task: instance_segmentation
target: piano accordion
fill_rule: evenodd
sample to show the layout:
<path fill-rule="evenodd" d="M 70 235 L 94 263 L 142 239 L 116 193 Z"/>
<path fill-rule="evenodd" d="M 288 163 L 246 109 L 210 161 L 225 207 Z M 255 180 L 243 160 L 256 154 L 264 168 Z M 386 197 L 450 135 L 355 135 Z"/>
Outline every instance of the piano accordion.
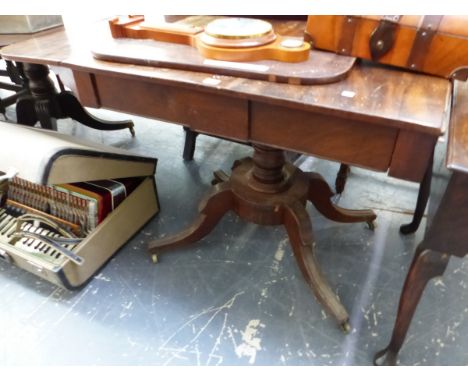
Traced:
<path fill-rule="evenodd" d="M 0 231 L 0 259 L 20 267 L 62 287 L 73 289 L 81 286 L 132 236 L 152 217 L 159 211 L 159 206 L 154 178 L 157 160 L 132 154 L 126 151 L 96 144 L 63 134 L 4 123 L 0 123 L 0 140 L 3 144 L 0 153 Z M 14 153 L 23 151 L 28 154 L 24 157 Z"/>

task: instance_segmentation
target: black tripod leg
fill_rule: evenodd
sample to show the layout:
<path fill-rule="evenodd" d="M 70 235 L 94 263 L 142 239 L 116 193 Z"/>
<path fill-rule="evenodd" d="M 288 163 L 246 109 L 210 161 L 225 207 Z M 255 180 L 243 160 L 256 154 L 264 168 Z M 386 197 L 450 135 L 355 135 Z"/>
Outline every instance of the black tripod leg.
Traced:
<path fill-rule="evenodd" d="M 30 97 L 23 97 L 18 100 L 16 104 L 17 123 L 29 126 L 34 126 L 38 120 L 36 114 L 34 104 L 34 100 Z"/>
<path fill-rule="evenodd" d="M 349 166 L 345 164 L 341 164 L 335 180 L 335 189 L 337 194 L 342 194 L 344 190 L 346 184 L 347 178 L 350 172 L 350 168 Z"/>
<path fill-rule="evenodd" d="M 95 129 L 108 131 L 125 129 L 128 128 L 133 136 L 135 136 L 134 125 L 133 121 L 129 120 L 114 122 L 109 122 L 93 116 L 87 112 L 77 99 L 71 92 L 66 91 L 58 94 L 57 99 L 62 115 L 61 117 L 69 117 L 87 126 Z"/>

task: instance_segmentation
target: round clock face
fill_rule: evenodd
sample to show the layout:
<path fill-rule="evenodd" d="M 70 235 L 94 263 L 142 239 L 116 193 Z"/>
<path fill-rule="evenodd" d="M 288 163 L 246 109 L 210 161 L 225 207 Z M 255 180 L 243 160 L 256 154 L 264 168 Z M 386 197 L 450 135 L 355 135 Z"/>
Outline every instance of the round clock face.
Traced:
<path fill-rule="evenodd" d="M 238 18 L 221 18 L 223 19 L 218 19 L 211 22 L 205 27 L 205 33 L 215 38 L 232 39 L 255 38 L 265 36 L 272 32 L 272 25 L 265 21 L 256 19 Z"/>
<path fill-rule="evenodd" d="M 274 41 L 276 37 L 271 24 L 265 21 L 257 19 L 239 18 L 223 18 L 214 20 L 206 25 L 202 38 L 205 43 L 209 45 L 228 47 L 246 47 L 263 45 Z"/>

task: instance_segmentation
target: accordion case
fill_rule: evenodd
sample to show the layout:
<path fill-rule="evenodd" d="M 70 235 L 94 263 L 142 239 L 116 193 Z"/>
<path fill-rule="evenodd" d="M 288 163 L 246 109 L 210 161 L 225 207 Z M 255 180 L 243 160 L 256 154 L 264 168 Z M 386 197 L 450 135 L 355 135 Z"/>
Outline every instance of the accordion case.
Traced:
<path fill-rule="evenodd" d="M 55 284 L 68 289 L 80 287 L 123 245 L 151 218 L 160 210 L 154 177 L 157 162 L 155 158 L 144 157 L 119 149 L 98 144 L 64 134 L 0 122 L 0 259 L 15 265 Z"/>
<path fill-rule="evenodd" d="M 382 63 L 448 78 L 466 80 L 468 76 L 468 16 L 454 15 L 449 16 L 431 15 L 425 16 L 408 15 L 404 16 L 309 16 L 304 37 L 316 48 L 335 52 L 339 54 L 369 59 Z"/>

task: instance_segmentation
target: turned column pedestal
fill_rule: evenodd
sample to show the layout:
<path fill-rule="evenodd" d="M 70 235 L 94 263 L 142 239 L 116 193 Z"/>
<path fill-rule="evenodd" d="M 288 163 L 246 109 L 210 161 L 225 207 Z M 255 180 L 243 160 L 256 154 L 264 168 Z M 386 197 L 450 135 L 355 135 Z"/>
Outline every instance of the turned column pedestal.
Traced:
<path fill-rule="evenodd" d="M 246 158 L 235 162 L 231 177 L 221 172 L 215 173 L 215 185 L 199 205 L 199 216 L 187 229 L 173 236 L 153 241 L 148 248 L 153 255 L 153 260 L 157 262 L 157 255 L 161 252 L 200 240 L 212 230 L 225 213 L 231 210 L 247 221 L 262 225 L 285 225 L 295 257 L 305 279 L 320 302 L 337 321 L 345 332 L 350 330 L 348 313 L 330 287 L 322 273 L 314 254 L 314 241 L 311 222 L 305 205 L 309 200 L 323 215 L 332 220 L 340 222 L 367 222 L 371 227 L 376 215 L 370 210 L 355 211 L 343 209 L 333 205 L 330 199 L 334 194 L 323 178 L 318 173 L 305 173 L 291 164 L 285 162 L 284 151 L 254 144 L 254 158 Z"/>

